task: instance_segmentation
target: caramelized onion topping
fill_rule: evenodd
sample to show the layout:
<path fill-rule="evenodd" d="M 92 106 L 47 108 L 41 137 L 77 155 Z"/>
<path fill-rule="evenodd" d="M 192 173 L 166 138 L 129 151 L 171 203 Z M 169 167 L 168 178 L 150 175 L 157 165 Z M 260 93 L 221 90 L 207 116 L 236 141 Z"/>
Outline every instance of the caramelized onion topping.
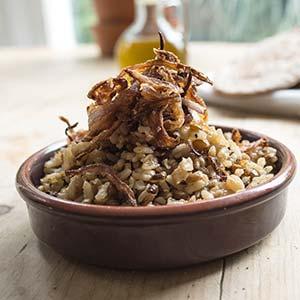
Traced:
<path fill-rule="evenodd" d="M 96 163 L 98 164 L 93 164 L 82 167 L 78 169 L 69 170 L 65 171 L 66 175 L 71 176 L 72 176 L 89 172 L 94 174 L 98 174 L 102 176 L 107 178 L 107 179 L 116 189 L 119 193 L 121 197 L 124 197 L 125 201 L 127 201 L 133 206 L 137 206 L 137 202 L 134 193 L 130 187 L 119 178 L 113 169 L 109 166 L 103 163 Z"/>

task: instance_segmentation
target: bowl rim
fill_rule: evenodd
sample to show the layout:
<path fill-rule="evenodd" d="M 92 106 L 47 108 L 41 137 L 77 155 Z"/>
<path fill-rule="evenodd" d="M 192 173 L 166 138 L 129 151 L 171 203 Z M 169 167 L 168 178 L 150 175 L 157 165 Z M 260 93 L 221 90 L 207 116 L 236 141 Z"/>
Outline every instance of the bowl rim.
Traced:
<path fill-rule="evenodd" d="M 66 145 L 66 140 L 56 142 L 49 145 L 38 151 L 25 160 L 18 170 L 16 178 L 16 187 L 22 198 L 26 201 L 33 201 L 41 204 L 51 209 L 62 211 L 68 213 L 90 216 L 115 218 L 139 218 L 168 216 L 193 214 L 200 213 L 206 213 L 213 210 L 226 210 L 237 206 L 246 205 L 250 205 L 257 202 L 253 200 L 263 201 L 280 192 L 290 183 L 294 176 L 296 171 L 296 161 L 294 155 L 285 145 L 278 141 L 263 134 L 248 130 L 238 128 L 243 136 L 258 138 L 265 138 L 269 140 L 271 146 L 275 147 L 281 154 L 282 158 L 281 167 L 277 174 L 268 182 L 253 188 L 236 193 L 210 200 L 203 200 L 191 203 L 176 204 L 174 205 L 137 207 L 117 206 L 110 206 L 89 204 L 85 204 L 61 199 L 42 192 L 35 187 L 31 179 L 31 172 L 34 165 L 43 160 L 44 156 L 57 150 Z M 217 128 L 221 128 L 224 132 L 229 131 L 236 127 L 213 125 Z"/>

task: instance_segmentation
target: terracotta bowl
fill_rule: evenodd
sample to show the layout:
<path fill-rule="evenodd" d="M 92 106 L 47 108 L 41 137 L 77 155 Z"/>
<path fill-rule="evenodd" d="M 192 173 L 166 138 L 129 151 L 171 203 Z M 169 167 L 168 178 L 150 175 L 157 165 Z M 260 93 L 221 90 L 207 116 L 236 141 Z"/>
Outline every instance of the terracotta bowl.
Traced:
<path fill-rule="evenodd" d="M 91 30 L 94 38 L 101 50 L 102 56 L 104 56 L 108 57 L 113 56 L 115 46 L 119 38 L 124 31 L 131 23 L 130 21 L 125 21 L 121 22 L 116 22 L 99 24 L 92 27 Z"/>
<path fill-rule="evenodd" d="M 279 151 L 278 171 L 272 181 L 257 187 L 235 194 L 211 200 L 195 203 L 172 206 L 146 207 L 121 207 L 99 206 L 83 204 L 62 200 L 39 191 L 36 187 L 43 173 L 43 164 L 56 150 L 65 145 L 65 142 L 59 142 L 51 145 L 34 154 L 23 163 L 18 172 L 16 180 L 16 185 L 19 193 L 26 202 L 32 228 L 38 238 L 60 253 L 90 264 L 121 269 L 158 269 L 180 267 L 199 263 L 222 257 L 244 249 L 256 243 L 264 238 L 277 227 L 285 213 L 287 197 L 287 188 L 295 173 L 296 163 L 293 154 L 282 143 L 268 137 L 271 145 Z M 250 140 L 257 139 L 265 136 L 241 129 L 242 136 Z M 232 129 L 227 127 L 220 127 L 225 131 Z"/>
<path fill-rule="evenodd" d="M 129 21 L 129 23 L 133 22 L 135 14 L 135 9 L 134 0 L 94 0 L 93 2 L 95 11 L 101 23 L 105 23 L 115 21 L 123 21 L 121 20 Z"/>

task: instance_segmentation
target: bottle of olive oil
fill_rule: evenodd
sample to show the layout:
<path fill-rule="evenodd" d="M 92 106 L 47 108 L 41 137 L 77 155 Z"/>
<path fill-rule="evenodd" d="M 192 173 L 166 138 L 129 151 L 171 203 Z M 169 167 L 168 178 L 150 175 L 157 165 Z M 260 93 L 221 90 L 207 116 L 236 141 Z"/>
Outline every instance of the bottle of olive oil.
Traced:
<path fill-rule="evenodd" d="M 161 32 L 165 39 L 165 50 L 171 51 L 177 55 L 182 62 L 186 62 L 186 44 L 183 30 L 179 30 L 166 19 L 166 10 L 165 1 L 151 0 L 136 0 L 136 15 L 134 23 L 122 34 L 117 44 L 117 58 L 121 68 L 138 63 L 141 63 L 154 57 L 153 48 L 159 48 L 159 43 L 158 32 Z"/>

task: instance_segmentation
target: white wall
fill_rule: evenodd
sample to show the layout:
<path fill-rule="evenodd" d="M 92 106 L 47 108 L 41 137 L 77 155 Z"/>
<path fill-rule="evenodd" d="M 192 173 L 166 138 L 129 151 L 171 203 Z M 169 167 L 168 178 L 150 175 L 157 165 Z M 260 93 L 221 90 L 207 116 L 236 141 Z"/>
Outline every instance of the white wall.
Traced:
<path fill-rule="evenodd" d="M 45 27 L 46 37 L 46 42 L 49 47 L 60 50 L 65 49 L 73 48 L 76 44 L 75 37 L 75 29 L 73 19 L 72 5 L 71 0 L 42 0 L 43 14 Z"/>
<path fill-rule="evenodd" d="M 71 48 L 76 45 L 73 18 L 72 5 L 71 0 L 0 0 L 0 46 L 37 46 L 44 45 L 58 50 Z"/>
<path fill-rule="evenodd" d="M 45 33 L 45 29 L 42 12 L 42 5 L 40 0 L 0 0 L 0 46 L 21 46 L 44 45 L 46 42 Z"/>

